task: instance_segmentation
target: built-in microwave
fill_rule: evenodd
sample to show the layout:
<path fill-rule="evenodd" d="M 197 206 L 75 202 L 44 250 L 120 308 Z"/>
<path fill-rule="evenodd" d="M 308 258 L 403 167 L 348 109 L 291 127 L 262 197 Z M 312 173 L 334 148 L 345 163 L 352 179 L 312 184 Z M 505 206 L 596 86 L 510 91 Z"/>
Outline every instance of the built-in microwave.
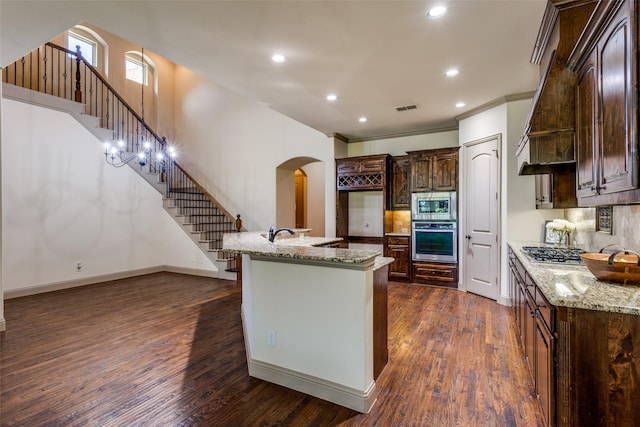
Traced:
<path fill-rule="evenodd" d="M 441 220 L 448 221 L 456 220 L 457 216 L 457 204 L 456 206 L 457 197 L 456 192 L 427 192 L 425 193 L 412 193 L 412 203 L 411 207 L 412 213 L 412 220 L 425 221 Z"/>

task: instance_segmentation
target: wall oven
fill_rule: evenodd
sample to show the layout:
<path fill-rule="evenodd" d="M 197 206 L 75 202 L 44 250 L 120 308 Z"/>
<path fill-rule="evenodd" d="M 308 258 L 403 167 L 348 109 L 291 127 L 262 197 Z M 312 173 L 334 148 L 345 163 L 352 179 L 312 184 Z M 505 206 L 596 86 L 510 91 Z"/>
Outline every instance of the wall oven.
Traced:
<path fill-rule="evenodd" d="M 451 263 L 457 263 L 457 226 L 456 221 L 412 221 L 412 259 L 415 261 L 429 261 Z"/>
<path fill-rule="evenodd" d="M 412 193 L 412 221 L 426 221 L 439 220 L 452 221 L 457 218 L 457 204 L 456 206 L 457 199 L 456 192 L 428 192 L 424 193 Z"/>

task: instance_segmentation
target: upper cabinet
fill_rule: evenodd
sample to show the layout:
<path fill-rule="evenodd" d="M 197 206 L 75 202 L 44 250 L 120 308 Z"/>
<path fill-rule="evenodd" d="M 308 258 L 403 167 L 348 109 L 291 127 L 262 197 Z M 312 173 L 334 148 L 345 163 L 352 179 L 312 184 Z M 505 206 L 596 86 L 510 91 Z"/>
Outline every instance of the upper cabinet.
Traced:
<path fill-rule="evenodd" d="M 411 195 L 409 187 L 410 183 L 410 163 L 409 156 L 400 156 L 396 157 L 393 157 L 391 163 L 391 210 L 406 210 L 410 209 Z"/>
<path fill-rule="evenodd" d="M 431 191 L 433 186 L 433 155 L 422 152 L 410 152 L 411 186 L 411 192 Z"/>
<path fill-rule="evenodd" d="M 577 193 L 580 206 L 634 203 L 640 202 L 640 192 L 638 178 L 637 85 L 638 25 L 635 16 L 635 2 L 631 0 L 598 1 L 593 14 L 569 60 L 569 68 L 577 72 L 576 103 L 576 125 L 577 165 L 576 169 Z"/>
<path fill-rule="evenodd" d="M 336 159 L 337 189 L 346 191 L 367 190 L 386 190 L 388 165 L 390 157 L 387 153 L 382 155 L 378 155 L 355 157 L 340 159 Z"/>
<path fill-rule="evenodd" d="M 459 146 L 445 149 L 414 151 L 408 152 L 410 161 L 411 177 L 411 192 L 442 191 L 457 191 L 458 155 Z"/>

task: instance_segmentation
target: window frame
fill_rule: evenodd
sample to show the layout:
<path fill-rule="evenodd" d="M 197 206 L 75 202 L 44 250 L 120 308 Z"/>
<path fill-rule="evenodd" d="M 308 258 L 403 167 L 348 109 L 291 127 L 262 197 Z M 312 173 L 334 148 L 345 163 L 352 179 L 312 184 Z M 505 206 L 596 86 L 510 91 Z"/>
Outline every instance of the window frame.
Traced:
<path fill-rule="evenodd" d="M 73 38 L 79 41 L 88 45 L 92 46 L 91 58 L 87 57 L 84 52 L 81 51 L 83 58 L 88 61 L 90 65 L 94 67 L 98 67 L 97 57 L 98 58 L 97 52 L 98 50 L 98 42 L 71 30 L 67 31 L 67 43 L 68 49 L 75 52 L 78 45 L 70 46 L 70 38 L 74 37 Z"/>
<path fill-rule="evenodd" d="M 135 55 L 128 52 L 125 56 L 125 79 L 133 82 L 139 84 L 143 84 L 144 86 L 148 86 L 149 76 L 149 64 L 142 60 L 142 57 L 138 58 L 139 55 Z M 128 71 L 129 70 L 128 63 L 133 64 L 142 69 L 142 82 L 137 79 L 131 78 Z"/>

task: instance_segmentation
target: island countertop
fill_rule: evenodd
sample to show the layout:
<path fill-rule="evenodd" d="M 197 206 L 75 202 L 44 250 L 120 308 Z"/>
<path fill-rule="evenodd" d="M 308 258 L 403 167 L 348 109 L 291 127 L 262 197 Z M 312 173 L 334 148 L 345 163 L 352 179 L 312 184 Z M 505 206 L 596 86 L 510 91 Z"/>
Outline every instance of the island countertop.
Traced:
<path fill-rule="evenodd" d="M 583 265 L 562 265 L 536 262 L 527 257 L 521 248 L 532 243 L 514 242 L 509 242 L 509 245 L 518 259 L 523 265 L 531 277 L 542 291 L 551 304 L 559 306 L 610 312 L 640 315 L 640 286 L 627 285 L 598 281 L 592 273 Z M 540 242 L 533 245 L 540 246 Z"/>
<path fill-rule="evenodd" d="M 329 237 L 311 237 L 307 236 L 289 237 L 276 237 L 274 244 L 264 237 L 266 233 L 262 232 L 241 232 L 239 233 L 225 233 L 223 239 L 223 250 L 230 252 L 242 254 L 308 261 L 313 261 L 348 264 L 373 263 L 375 258 L 381 255 L 381 251 L 334 248 L 321 246 L 340 242 L 343 238 Z"/>

